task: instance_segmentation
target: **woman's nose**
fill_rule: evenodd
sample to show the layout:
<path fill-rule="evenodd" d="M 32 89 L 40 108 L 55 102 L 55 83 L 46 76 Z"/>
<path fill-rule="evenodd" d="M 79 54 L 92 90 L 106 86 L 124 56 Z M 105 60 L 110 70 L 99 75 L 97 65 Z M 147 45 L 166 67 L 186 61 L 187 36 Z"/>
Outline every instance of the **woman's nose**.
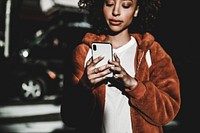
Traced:
<path fill-rule="evenodd" d="M 119 16 L 120 14 L 120 9 L 118 5 L 115 5 L 113 9 L 113 13 L 112 11 L 113 16 Z"/>

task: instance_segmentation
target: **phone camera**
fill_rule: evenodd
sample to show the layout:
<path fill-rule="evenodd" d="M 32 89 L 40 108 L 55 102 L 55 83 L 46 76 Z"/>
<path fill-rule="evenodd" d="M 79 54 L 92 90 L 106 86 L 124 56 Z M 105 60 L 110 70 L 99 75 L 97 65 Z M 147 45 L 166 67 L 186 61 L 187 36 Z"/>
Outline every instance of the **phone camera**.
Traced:
<path fill-rule="evenodd" d="M 97 48 L 96 45 L 93 45 L 93 49 L 95 52 Z"/>

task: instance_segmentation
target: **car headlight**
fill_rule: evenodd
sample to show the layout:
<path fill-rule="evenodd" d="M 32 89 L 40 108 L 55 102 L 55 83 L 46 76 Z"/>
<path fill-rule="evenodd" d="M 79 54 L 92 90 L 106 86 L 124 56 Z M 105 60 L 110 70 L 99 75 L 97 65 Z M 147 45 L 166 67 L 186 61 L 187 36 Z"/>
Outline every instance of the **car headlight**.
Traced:
<path fill-rule="evenodd" d="M 19 55 L 20 53 L 20 57 L 25 58 L 27 58 L 28 57 L 30 53 L 30 49 L 22 49 L 21 51 L 20 49 Z"/>

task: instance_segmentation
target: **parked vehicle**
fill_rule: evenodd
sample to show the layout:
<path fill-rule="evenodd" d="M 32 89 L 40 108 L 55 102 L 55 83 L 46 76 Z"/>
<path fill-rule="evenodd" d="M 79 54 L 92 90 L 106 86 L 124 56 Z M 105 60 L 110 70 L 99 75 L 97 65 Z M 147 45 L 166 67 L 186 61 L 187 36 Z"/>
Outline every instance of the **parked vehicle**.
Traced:
<path fill-rule="evenodd" d="M 57 25 L 53 27 L 55 28 L 49 27 L 45 32 L 39 31 L 36 32 L 41 32 L 41 35 L 37 36 L 31 43 L 28 48 L 22 49 L 18 52 L 21 58 L 21 62 L 27 66 L 29 68 L 27 73 L 22 77 L 24 77 L 20 83 L 21 88 L 19 88 L 23 91 L 21 95 L 23 99 L 28 99 L 27 93 L 32 98 L 43 97 L 46 92 L 47 88 L 53 92 L 57 91 L 58 92 L 62 92 L 63 83 L 64 77 L 65 65 L 71 65 L 66 62 L 66 58 L 69 54 L 69 49 L 72 49 L 72 46 L 79 43 L 81 40 L 87 29 L 83 28 L 71 27 L 69 27 L 64 24 L 59 24 L 63 22 L 61 22 Z M 30 92 L 30 88 L 32 89 L 31 94 Z M 51 29 L 50 31 L 48 30 Z"/>
<path fill-rule="evenodd" d="M 2 98 L 15 96 L 20 97 L 21 100 L 26 101 L 39 100 L 43 99 L 45 95 L 58 95 L 62 92 L 63 86 L 63 82 L 65 75 L 65 71 L 66 65 L 71 65 L 66 63 L 66 58 L 69 54 L 69 52 L 74 46 L 80 42 L 85 33 L 90 27 L 89 23 L 86 20 L 84 14 L 70 12 L 67 10 L 58 10 L 55 13 L 49 17 L 52 17 L 41 26 L 36 24 L 38 30 L 33 29 L 29 28 L 24 30 L 29 32 L 25 32 L 23 37 L 19 39 L 15 43 L 6 48 L 6 35 L 1 35 L 0 40 L 1 45 L 0 48 L 0 67 L 1 65 L 0 74 L 0 83 L 3 93 L 0 94 Z M 9 56 L 5 56 L 5 51 L 9 49 Z M 9 23 L 5 23 L 5 28 L 5 32 L 9 30 L 6 30 L 9 26 L 6 26 Z M 13 43 L 13 37 L 8 38 Z M 28 25 L 26 21 L 23 26 Z M 28 38 L 24 35 L 30 34 Z M 17 31 L 10 29 L 16 33 Z M 18 26 L 22 25 L 21 22 Z"/>

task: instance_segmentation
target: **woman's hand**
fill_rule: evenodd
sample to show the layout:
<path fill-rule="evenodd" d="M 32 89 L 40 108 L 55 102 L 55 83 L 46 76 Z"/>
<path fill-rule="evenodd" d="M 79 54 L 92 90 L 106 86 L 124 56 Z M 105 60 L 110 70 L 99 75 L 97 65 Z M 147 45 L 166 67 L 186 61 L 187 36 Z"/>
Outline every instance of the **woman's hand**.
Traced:
<path fill-rule="evenodd" d="M 114 78 L 118 80 L 117 81 L 121 83 L 125 88 L 130 90 L 134 89 L 137 84 L 137 80 L 129 75 L 123 67 L 121 66 L 119 57 L 115 54 L 114 53 L 114 57 L 115 61 L 110 61 L 108 62 L 112 65 L 111 69 L 114 73 Z"/>
<path fill-rule="evenodd" d="M 93 61 L 91 57 L 86 63 L 86 66 L 84 74 L 82 78 L 81 79 L 81 83 L 83 83 L 88 89 L 92 89 L 96 83 L 97 83 L 105 79 L 106 79 L 106 75 L 112 72 L 110 70 L 111 65 L 107 64 L 100 67 L 95 67 L 97 63 L 99 63 L 104 57 L 102 56 L 97 57 Z"/>

